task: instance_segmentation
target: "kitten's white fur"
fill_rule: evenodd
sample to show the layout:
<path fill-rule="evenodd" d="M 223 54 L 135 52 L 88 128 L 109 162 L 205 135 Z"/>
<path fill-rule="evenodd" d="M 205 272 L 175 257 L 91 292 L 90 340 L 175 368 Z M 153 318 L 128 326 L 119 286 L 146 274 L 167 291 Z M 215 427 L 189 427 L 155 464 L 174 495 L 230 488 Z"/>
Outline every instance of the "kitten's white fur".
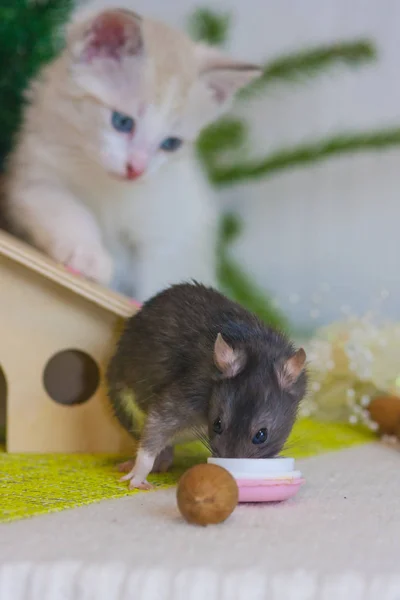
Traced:
<path fill-rule="evenodd" d="M 7 212 L 12 232 L 26 239 L 53 258 L 92 279 L 144 300 L 169 284 L 193 278 L 210 285 L 215 285 L 215 251 L 217 211 L 207 183 L 193 155 L 192 143 L 201 129 L 225 111 L 234 92 L 260 73 L 256 68 L 238 63 L 205 46 L 195 44 L 183 35 L 158 22 L 141 18 L 133 13 L 115 9 L 106 12 L 76 15 L 69 29 L 66 48 L 60 56 L 44 69 L 30 89 L 31 102 L 25 111 L 24 122 L 9 164 L 6 191 Z M 133 135 L 122 134 L 111 127 L 111 116 L 113 109 L 133 117 L 136 123 Z M 158 146 L 170 135 L 185 140 L 183 148 L 168 156 Z M 134 181 L 126 180 L 127 165 L 146 173 Z"/>

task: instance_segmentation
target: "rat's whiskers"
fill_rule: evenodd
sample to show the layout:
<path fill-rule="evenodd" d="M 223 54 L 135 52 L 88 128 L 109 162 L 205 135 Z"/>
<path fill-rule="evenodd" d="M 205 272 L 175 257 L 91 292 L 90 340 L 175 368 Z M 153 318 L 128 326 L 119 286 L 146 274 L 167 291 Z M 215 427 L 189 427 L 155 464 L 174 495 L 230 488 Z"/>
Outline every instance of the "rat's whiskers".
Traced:
<path fill-rule="evenodd" d="M 192 426 L 192 430 L 196 437 L 205 447 L 211 454 L 213 452 L 212 451 L 210 443 L 207 435 L 202 431 L 200 427 L 196 426 Z"/>

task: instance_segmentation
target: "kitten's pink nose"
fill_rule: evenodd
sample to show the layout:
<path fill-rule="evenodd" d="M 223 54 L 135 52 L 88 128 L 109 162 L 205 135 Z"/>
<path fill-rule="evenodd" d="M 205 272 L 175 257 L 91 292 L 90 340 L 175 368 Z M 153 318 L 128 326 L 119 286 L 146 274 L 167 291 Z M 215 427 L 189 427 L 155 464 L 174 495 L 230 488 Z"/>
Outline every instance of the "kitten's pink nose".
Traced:
<path fill-rule="evenodd" d="M 130 164 L 126 164 L 126 175 L 127 179 L 132 180 L 134 180 L 138 178 L 144 173 L 145 169 L 143 168 L 139 169 L 134 167 Z"/>
<path fill-rule="evenodd" d="M 126 174 L 128 179 L 136 179 L 142 175 L 145 171 L 147 167 L 148 161 L 148 154 L 144 151 L 136 149 L 131 151 L 128 160 L 126 167 Z"/>

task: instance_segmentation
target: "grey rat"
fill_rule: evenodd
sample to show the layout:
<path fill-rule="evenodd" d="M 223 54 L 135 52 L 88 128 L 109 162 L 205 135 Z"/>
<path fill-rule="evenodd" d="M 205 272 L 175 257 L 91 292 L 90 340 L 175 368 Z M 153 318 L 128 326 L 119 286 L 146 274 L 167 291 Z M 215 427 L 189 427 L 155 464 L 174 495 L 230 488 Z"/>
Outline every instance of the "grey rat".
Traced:
<path fill-rule="evenodd" d="M 298 406 L 306 391 L 307 379 L 305 366 L 306 355 L 303 349 L 296 350 L 284 334 L 268 327 L 253 314 L 213 289 L 195 283 L 174 285 L 148 300 L 137 314 L 128 320 L 108 369 L 109 395 L 117 417 L 123 426 L 140 441 L 136 461 L 126 463 L 122 469 L 130 471 L 122 479 L 130 481 L 130 488 L 148 488 L 147 476 L 154 469 L 166 469 L 172 461 L 172 447 L 177 438 L 186 432 L 207 432 L 211 451 L 216 457 L 265 458 L 276 456 L 282 449 L 295 422 Z"/>

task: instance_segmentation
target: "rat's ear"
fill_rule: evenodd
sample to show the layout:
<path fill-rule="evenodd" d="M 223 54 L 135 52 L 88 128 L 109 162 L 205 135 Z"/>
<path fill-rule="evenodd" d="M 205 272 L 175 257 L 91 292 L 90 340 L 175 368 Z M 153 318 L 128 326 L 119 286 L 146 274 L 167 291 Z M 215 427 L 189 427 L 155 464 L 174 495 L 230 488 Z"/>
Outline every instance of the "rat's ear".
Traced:
<path fill-rule="evenodd" d="M 204 44 L 197 44 L 196 51 L 199 70 L 200 78 L 211 92 L 215 102 L 220 105 L 230 101 L 237 92 L 262 74 L 262 69 L 258 66 L 237 61 L 226 56 L 216 49 Z"/>
<path fill-rule="evenodd" d="M 116 9 L 103 11 L 85 22 L 71 27 L 68 38 L 68 45 L 75 59 L 90 63 L 93 59 L 104 58 L 120 61 L 125 56 L 132 56 L 139 55 L 143 49 L 143 41 L 141 29 L 141 19 L 134 11 Z"/>
<path fill-rule="evenodd" d="M 214 361 L 217 368 L 225 378 L 232 378 L 239 374 L 245 366 L 246 358 L 245 352 L 242 350 L 232 348 L 224 339 L 219 332 L 214 345 Z"/>
<path fill-rule="evenodd" d="M 301 348 L 281 366 L 277 369 L 277 373 L 278 379 L 280 386 L 284 389 L 290 389 L 296 382 L 299 378 L 305 367 L 306 359 L 306 354 L 303 348 Z"/>

